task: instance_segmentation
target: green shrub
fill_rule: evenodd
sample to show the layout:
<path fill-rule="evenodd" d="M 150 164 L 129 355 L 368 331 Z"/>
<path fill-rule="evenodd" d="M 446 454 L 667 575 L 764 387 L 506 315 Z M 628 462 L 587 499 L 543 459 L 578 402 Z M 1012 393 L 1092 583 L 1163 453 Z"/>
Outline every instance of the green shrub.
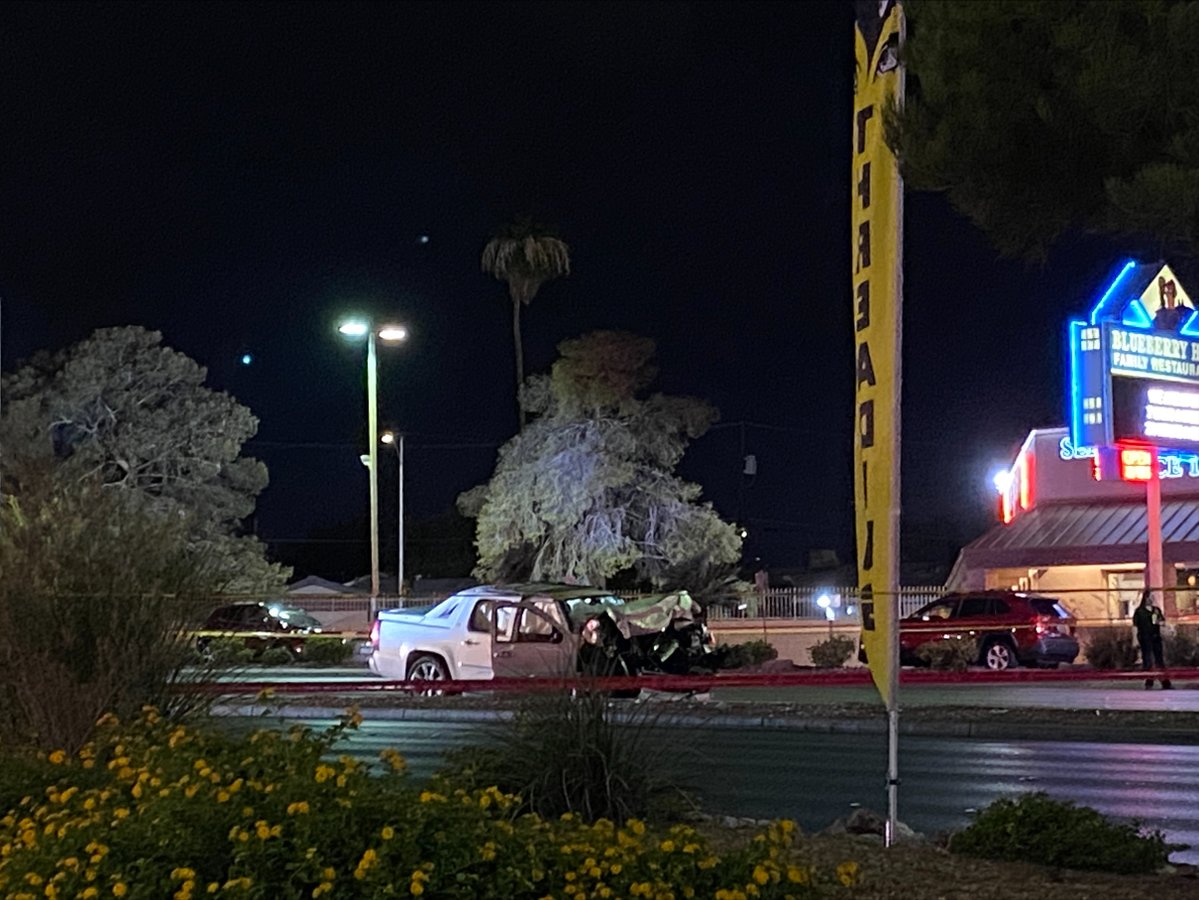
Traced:
<path fill-rule="evenodd" d="M 942 639 L 927 642 L 918 646 L 915 651 L 918 658 L 933 669 L 953 671 L 965 671 L 969 666 L 977 664 L 979 657 L 979 645 L 975 639 Z"/>
<path fill-rule="evenodd" d="M 289 665 L 293 662 L 295 658 L 289 649 L 283 646 L 275 646 L 264 649 L 257 659 L 257 662 L 265 666 L 284 666 Z"/>
<path fill-rule="evenodd" d="M 1166 636 L 1163 641 L 1165 662 L 1170 666 L 1183 667 L 1199 667 L 1199 627 L 1193 626 L 1178 626 L 1172 634 Z"/>
<path fill-rule="evenodd" d="M 205 640 L 201 647 L 201 654 L 210 664 L 214 668 L 229 668 L 243 666 L 252 663 L 255 659 L 254 651 L 247 646 L 244 639 L 235 637 L 213 637 Z"/>
<path fill-rule="evenodd" d="M 819 668 L 835 668 L 844 666 L 856 650 L 856 642 L 848 637 L 837 635 L 813 645 L 808 651 L 813 664 Z"/>
<path fill-rule="evenodd" d="M 1137 822 L 1126 824 L 1113 822 L 1092 808 L 1050 798 L 1039 792 L 995 802 L 979 813 L 974 823 L 951 836 L 949 846 L 951 852 L 990 859 L 1029 862 L 1065 868 L 1106 871 L 1121 874 L 1152 873 L 1167 862 L 1171 848 L 1160 831 L 1145 831 Z"/>
<path fill-rule="evenodd" d="M 764 639 L 760 639 L 741 643 L 721 646 L 721 668 L 728 669 L 734 669 L 758 665 L 777 658 L 779 653 L 776 648 Z"/>
<path fill-rule="evenodd" d="M 576 690 L 534 694 L 523 698 L 514 716 L 485 730 L 482 743 L 447 755 L 453 779 L 470 787 L 493 785 L 508 793 L 521 795 L 527 810 L 549 818 L 571 813 L 587 821 L 635 817 L 658 820 L 694 807 L 680 773 L 703 771 L 699 761 L 655 729 L 662 724 L 660 714 L 649 707 L 613 704 L 605 691 L 592 690 L 582 681 Z"/>
<path fill-rule="evenodd" d="M 6 896 L 34 895 L 68 897 L 123 897 L 127 900 L 217 896 L 340 900 L 423 895 L 440 900 L 521 900 L 578 893 L 613 897 L 728 896 L 752 884 L 759 900 L 827 897 L 836 883 L 857 880 L 857 864 L 847 861 L 835 873 L 815 871 L 796 854 L 794 822 L 777 822 L 719 854 L 689 825 L 657 830 L 636 819 L 585 823 L 573 815 L 553 820 L 518 813 L 522 801 L 491 786 L 473 790 L 449 783 L 417 785 L 404 771 L 404 760 L 392 749 L 374 766 L 332 754 L 358 721 L 353 715 L 326 733 L 265 731 L 242 737 L 168 724 L 151 711 L 128 727 L 108 720 L 76 755 L 55 751 L 28 770 L 27 793 L 0 820 L 0 841 L 6 848 L 0 871 L 0 888 Z M 0 772 L 12 761 L 0 758 Z"/>
<path fill-rule="evenodd" d="M 308 663 L 327 665 L 339 665 L 345 663 L 350 657 L 353 652 L 354 648 L 352 643 L 336 637 L 315 637 L 306 639 L 300 659 Z"/>
<path fill-rule="evenodd" d="M 51 477 L 29 472 L 17 494 L 7 491 L 0 506 L 0 746 L 79 747 L 87 740 L 97 719 L 108 709 L 127 715 L 152 702 L 172 712 L 196 702 L 197 694 L 174 690 L 178 683 L 199 676 L 194 664 L 194 642 L 188 631 L 198 605 L 217 591 L 221 580 L 218 555 L 196 546 L 188 516 L 162 516 L 149 509 L 140 491 L 114 491 L 67 469 Z"/>
<path fill-rule="evenodd" d="M 1129 630 L 1125 628 L 1106 628 L 1093 633 L 1084 649 L 1084 655 L 1088 663 L 1096 669 L 1113 670 L 1133 668 L 1138 658 L 1138 646 Z"/>

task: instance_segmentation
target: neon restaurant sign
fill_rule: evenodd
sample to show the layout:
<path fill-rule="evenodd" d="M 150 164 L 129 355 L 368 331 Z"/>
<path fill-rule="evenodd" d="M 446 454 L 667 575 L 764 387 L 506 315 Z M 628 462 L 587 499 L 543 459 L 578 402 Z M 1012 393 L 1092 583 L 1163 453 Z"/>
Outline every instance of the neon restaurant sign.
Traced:
<path fill-rule="evenodd" d="M 1199 452 L 1199 312 L 1169 266 L 1162 263 L 1143 264 L 1128 260 L 1099 297 L 1086 318 L 1068 322 L 1070 373 L 1069 419 L 1071 458 L 1089 448 L 1089 457 L 1097 457 L 1094 449 L 1121 446 L 1153 446 L 1161 458 L 1162 478 L 1199 477 L 1195 455 Z M 1098 454 L 1099 468 L 1107 466 L 1104 454 Z"/>
<path fill-rule="evenodd" d="M 1159 464 L 1159 474 L 1162 479 L 1191 478 L 1199 478 L 1199 454 L 1184 451 L 1162 450 L 1158 452 Z M 1075 460 L 1094 460 L 1097 454 L 1096 447 L 1076 446 L 1068 435 L 1058 442 L 1059 458 L 1066 461 Z"/>

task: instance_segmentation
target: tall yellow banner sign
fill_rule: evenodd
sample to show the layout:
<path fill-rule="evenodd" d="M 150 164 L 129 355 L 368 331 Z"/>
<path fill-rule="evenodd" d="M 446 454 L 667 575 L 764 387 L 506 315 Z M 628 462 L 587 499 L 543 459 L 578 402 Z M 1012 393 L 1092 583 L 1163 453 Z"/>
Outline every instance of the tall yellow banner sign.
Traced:
<path fill-rule="evenodd" d="M 898 669 L 896 632 L 898 615 L 901 353 L 902 245 L 903 192 L 897 162 L 884 140 L 883 113 L 893 99 L 902 102 L 904 82 L 898 56 L 904 33 L 903 8 L 894 0 L 860 0 L 856 3 L 852 199 L 853 314 L 855 341 L 855 498 L 857 555 L 863 642 L 874 681 L 889 709 L 895 702 Z"/>

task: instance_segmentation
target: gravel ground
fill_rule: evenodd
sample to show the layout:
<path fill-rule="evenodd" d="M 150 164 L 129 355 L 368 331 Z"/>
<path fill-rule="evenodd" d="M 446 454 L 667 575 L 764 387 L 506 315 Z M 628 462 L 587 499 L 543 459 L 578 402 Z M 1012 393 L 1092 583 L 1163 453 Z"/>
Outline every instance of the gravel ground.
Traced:
<path fill-rule="evenodd" d="M 880 837 L 849 835 L 832 836 L 816 835 L 803 837 L 797 844 L 798 851 L 825 872 L 834 870 L 839 863 L 852 860 L 860 864 L 861 882 L 839 896 L 860 900 L 1045 900 L 1064 897 L 1073 900 L 1190 900 L 1199 897 L 1199 881 L 1193 867 L 1178 867 L 1171 873 L 1146 876 L 1126 876 L 1054 869 L 1030 864 L 997 862 L 952 855 L 931 843 L 902 843 L 889 849 L 882 846 Z M 744 843 L 750 831 L 709 825 L 702 829 L 717 847 Z"/>

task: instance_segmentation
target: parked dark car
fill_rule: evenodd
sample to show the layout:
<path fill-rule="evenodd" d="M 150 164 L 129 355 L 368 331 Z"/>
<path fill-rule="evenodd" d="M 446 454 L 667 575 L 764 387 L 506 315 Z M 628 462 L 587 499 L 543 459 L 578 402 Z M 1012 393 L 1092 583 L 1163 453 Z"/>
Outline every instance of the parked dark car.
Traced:
<path fill-rule="evenodd" d="M 973 639 L 979 644 L 978 664 L 992 670 L 1003 670 L 1019 665 L 1038 667 L 1055 667 L 1061 663 L 1073 663 L 1079 652 L 1079 644 L 1075 634 L 1075 619 L 1054 598 L 1007 591 L 984 591 L 948 595 L 926 605 L 900 621 L 900 661 L 902 665 L 922 665 L 916 650 L 923 644 L 942 639 Z M 865 662 L 864 649 L 858 656 Z"/>
<path fill-rule="evenodd" d="M 220 607 L 210 614 L 201 628 L 204 632 L 224 632 L 234 637 L 244 633 L 246 646 L 257 653 L 274 647 L 284 647 L 296 656 L 303 655 L 304 640 L 294 635 L 320 634 L 323 628 L 318 620 L 301 608 L 258 602 L 241 602 Z M 197 648 L 204 653 L 211 637 L 206 635 L 197 638 Z"/>

